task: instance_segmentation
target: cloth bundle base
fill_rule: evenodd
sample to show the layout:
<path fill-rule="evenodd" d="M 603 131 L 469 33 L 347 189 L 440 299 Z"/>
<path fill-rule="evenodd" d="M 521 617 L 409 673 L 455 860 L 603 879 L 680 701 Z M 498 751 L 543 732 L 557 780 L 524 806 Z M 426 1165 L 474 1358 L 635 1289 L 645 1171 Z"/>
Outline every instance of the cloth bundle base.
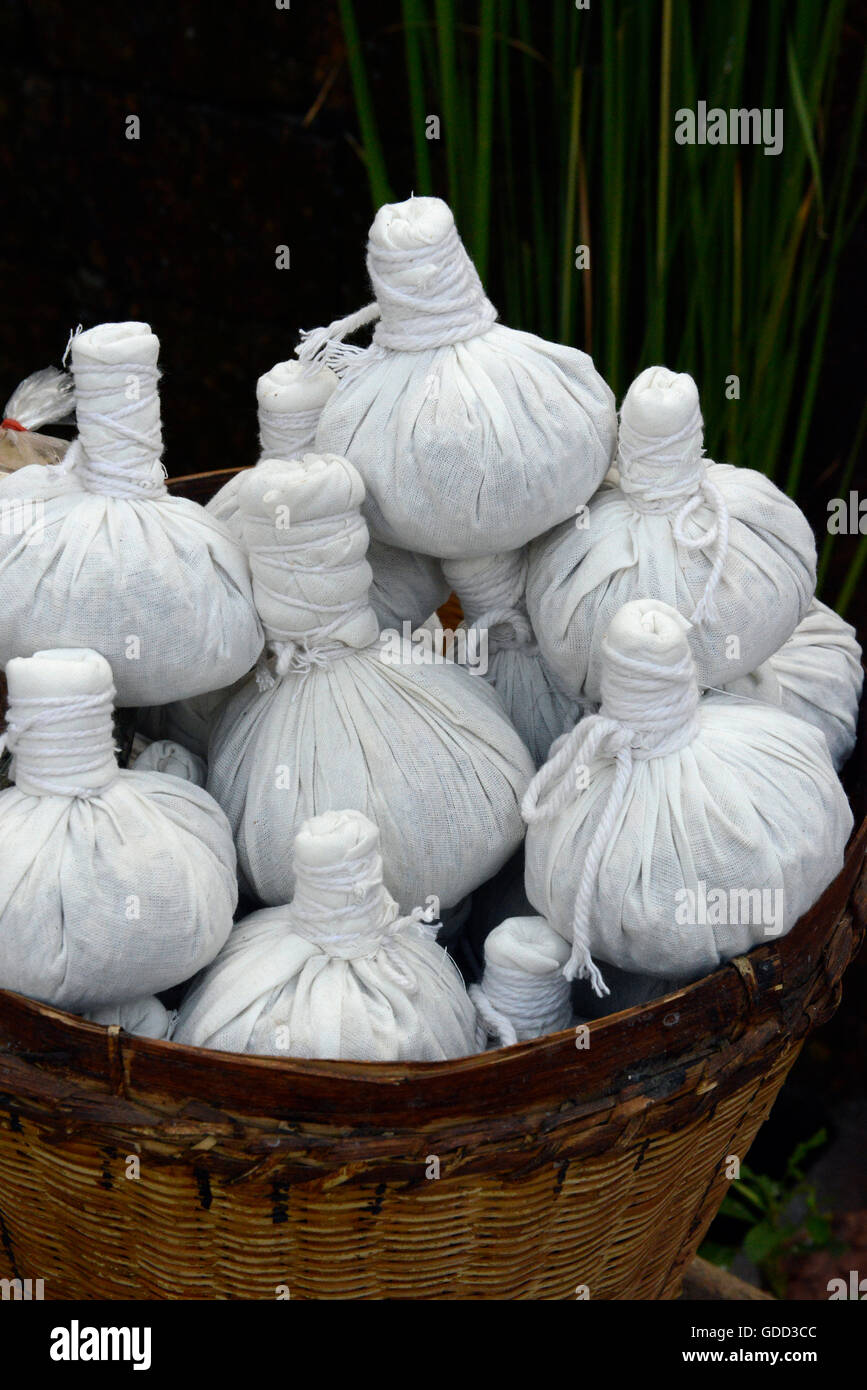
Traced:
<path fill-rule="evenodd" d="M 383 885 L 378 830 L 369 820 L 355 812 L 330 812 L 304 823 L 293 846 L 297 876 L 294 902 L 253 914 L 237 926 L 227 946 L 194 986 L 182 1006 L 174 1032 L 174 1041 L 238 1052 L 369 1061 L 441 1060 L 478 1051 L 475 1015 L 457 970 L 429 933 L 437 930 L 418 915 L 403 918 Z"/>
<path fill-rule="evenodd" d="M 22 468 L 3 482 L 4 500 L 21 508 L 21 524 L 0 535 L 0 582 L 4 599 L 0 613 L 0 662 L 51 647 L 88 647 L 100 651 L 111 664 L 120 705 L 155 705 L 228 685 L 252 668 L 262 646 L 245 557 L 223 526 L 192 501 L 167 494 L 162 467 L 156 339 L 146 324 L 106 324 L 78 335 L 71 344 L 79 434 L 61 466 Z"/>
<path fill-rule="evenodd" d="M 672 605 L 695 625 L 690 639 L 701 685 L 718 687 L 756 669 L 788 639 L 807 611 L 815 589 L 816 555 L 812 530 L 798 507 L 762 474 L 702 459 L 702 424 L 697 391 L 693 378 L 657 367 L 643 372 L 630 387 L 621 410 L 619 486 L 607 486 L 591 501 L 581 524 L 565 523 L 531 545 L 527 592 L 529 615 L 542 652 L 562 690 L 597 703 L 600 698 L 601 641 L 614 616 L 624 603 L 646 596 Z"/>
<path fill-rule="evenodd" d="M 444 563 L 444 571 L 449 584 L 456 591 L 469 629 L 484 660 L 478 668 L 500 697 L 507 712 L 538 767 L 545 760 L 553 741 L 576 724 L 583 712 L 581 704 L 561 693 L 539 652 L 524 601 L 527 567 L 526 550 Z"/>
<path fill-rule="evenodd" d="M 209 788 L 227 814 L 234 831 L 242 875 L 263 902 L 276 905 L 290 900 L 294 886 L 292 846 L 296 829 L 308 817 L 339 806 L 368 814 L 380 828 L 387 886 L 405 911 L 437 892 L 443 908 L 452 907 L 497 870 L 521 840 L 520 798 L 532 775 L 532 761 L 490 688 L 453 664 L 404 665 L 378 637 L 376 618 L 367 601 L 371 573 L 364 559 L 368 533 L 359 513 L 364 488 L 356 470 L 346 460 L 308 455 L 302 460 L 251 470 L 240 492 L 257 602 L 274 660 L 226 704 L 209 744 Z"/>
<path fill-rule="evenodd" d="M 850 755 L 855 745 L 858 709 L 863 685 L 862 653 L 853 627 L 820 601 L 814 599 L 805 617 L 785 644 L 752 674 L 727 683 L 723 689 L 732 693 L 775 705 L 805 720 L 824 732 L 835 767 L 840 768 Z"/>
<path fill-rule="evenodd" d="M 599 714 L 583 721 L 536 776 L 522 806 L 529 825 L 526 842 L 526 886 L 529 900 L 573 946 L 567 974 L 589 979 L 599 993 L 605 986 L 594 959 L 632 972 L 684 980 L 694 978 L 756 945 L 787 932 L 839 871 L 853 817 L 820 731 L 778 709 L 717 694 L 701 700 L 686 634 L 689 624 L 673 609 L 648 599 L 624 605 L 603 641 L 602 706 Z"/>
<path fill-rule="evenodd" d="M 85 1015 L 88 1020 L 106 1027 L 116 1026 L 131 1034 L 152 1039 L 166 1039 L 170 1038 L 176 1015 L 166 1009 L 157 996 L 145 996 L 119 1005 L 104 1006 Z"/>
<path fill-rule="evenodd" d="M 9 712 L 6 738 L 13 755 L 11 775 L 15 785 L 0 793 L 0 828 L 4 849 L 0 864 L 0 986 L 76 1012 L 133 1000 L 184 981 L 214 957 L 228 935 L 237 898 L 234 851 L 225 815 L 202 788 L 159 773 L 118 770 L 112 743 L 111 672 L 105 660 L 95 652 L 58 650 L 8 662 Z"/>
<path fill-rule="evenodd" d="M 458 558 L 517 548 L 567 516 L 592 495 L 608 469 L 614 448 L 616 423 L 613 396 L 586 353 L 501 326 L 456 231 L 450 209 L 438 199 L 423 197 L 380 208 L 370 231 L 367 262 L 377 302 L 356 315 L 306 335 L 299 357 L 323 362 L 339 373 L 341 383 L 324 408 L 317 433 L 316 449 L 347 456 L 361 472 L 367 489 L 366 516 L 374 540 L 440 557 Z M 378 318 L 371 347 L 365 351 L 342 346 L 341 337 Z"/>

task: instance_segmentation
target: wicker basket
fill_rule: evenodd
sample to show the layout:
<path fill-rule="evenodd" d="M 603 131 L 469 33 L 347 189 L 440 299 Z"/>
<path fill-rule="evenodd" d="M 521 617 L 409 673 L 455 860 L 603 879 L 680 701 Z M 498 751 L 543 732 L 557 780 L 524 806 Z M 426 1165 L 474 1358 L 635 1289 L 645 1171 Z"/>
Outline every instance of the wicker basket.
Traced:
<path fill-rule="evenodd" d="M 853 793 L 859 820 L 841 874 L 791 932 L 666 999 L 590 1024 L 588 1048 L 578 1047 L 572 1030 L 465 1060 L 433 1064 L 356 1064 L 247 1058 L 138 1039 L 8 993 L 0 993 L 0 1278 L 45 1279 L 45 1298 L 315 1298 L 672 1299 L 725 1192 L 727 1155 L 745 1155 L 810 1030 L 830 1017 L 840 998 L 840 981 L 867 924 L 866 826 L 860 780 Z M 177 481 L 178 489 L 204 500 L 228 473 Z"/>

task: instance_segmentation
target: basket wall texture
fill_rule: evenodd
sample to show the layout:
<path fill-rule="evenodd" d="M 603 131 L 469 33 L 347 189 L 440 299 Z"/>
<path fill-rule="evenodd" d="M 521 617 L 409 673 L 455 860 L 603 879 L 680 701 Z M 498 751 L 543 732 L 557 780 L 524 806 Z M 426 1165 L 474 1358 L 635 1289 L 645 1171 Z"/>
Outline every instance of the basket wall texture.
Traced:
<path fill-rule="evenodd" d="M 669 1299 L 678 1296 L 682 1278 L 725 1194 L 727 1157 L 744 1157 L 809 1032 L 830 1017 L 839 1001 L 842 976 L 867 927 L 864 736 L 849 783 L 858 822 L 840 875 L 788 936 L 758 948 L 676 994 L 575 1030 L 454 1062 L 403 1065 L 297 1061 L 235 1056 L 129 1037 L 13 994 L 0 992 L 0 1279 L 43 1279 L 45 1299 L 369 1299 Z M 175 490 L 204 501 L 228 476 L 229 471 L 174 481 Z"/>

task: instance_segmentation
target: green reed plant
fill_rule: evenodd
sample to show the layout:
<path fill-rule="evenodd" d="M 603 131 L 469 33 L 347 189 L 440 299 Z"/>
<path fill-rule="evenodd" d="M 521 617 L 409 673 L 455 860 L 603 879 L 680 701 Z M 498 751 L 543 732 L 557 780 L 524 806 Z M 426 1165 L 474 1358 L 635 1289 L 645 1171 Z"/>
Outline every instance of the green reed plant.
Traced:
<path fill-rule="evenodd" d="M 865 430 L 852 421 L 857 450 L 848 458 L 828 460 L 813 436 L 817 402 L 827 385 L 828 333 L 841 259 L 867 199 L 857 166 L 867 104 L 867 66 L 848 0 L 733 0 L 713 6 L 688 0 L 591 0 L 586 10 L 567 0 L 540 6 L 525 0 L 400 0 L 390 25 L 351 0 L 339 0 L 363 149 L 374 205 L 404 195 L 437 193 L 450 201 L 462 234 L 505 322 L 585 347 L 620 398 L 633 374 L 653 360 L 693 374 L 701 385 L 708 455 L 761 469 L 822 519 L 816 479 L 838 491 L 853 479 Z M 782 108 L 784 137 L 779 154 L 765 154 L 762 145 L 676 143 L 675 113 L 704 100 L 709 108 Z M 366 43 L 396 43 L 395 61 L 405 69 L 405 122 L 389 121 L 387 139 L 365 64 Z M 867 540 L 845 540 L 849 567 L 832 566 L 829 535 L 822 550 L 821 580 L 836 579 L 838 607 L 849 604 L 867 557 Z M 441 121 L 440 139 L 428 139 L 425 122 L 434 113 Z M 589 267 L 576 267 L 579 246 L 589 247 Z"/>

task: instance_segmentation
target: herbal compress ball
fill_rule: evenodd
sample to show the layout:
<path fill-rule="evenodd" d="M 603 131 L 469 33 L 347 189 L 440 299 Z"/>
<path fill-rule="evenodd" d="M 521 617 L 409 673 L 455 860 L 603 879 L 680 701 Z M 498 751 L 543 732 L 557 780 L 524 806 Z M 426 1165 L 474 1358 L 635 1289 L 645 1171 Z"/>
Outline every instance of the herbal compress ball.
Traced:
<path fill-rule="evenodd" d="M 567 977 L 589 978 L 599 993 L 606 988 L 597 961 L 640 973 L 684 979 L 706 974 L 719 964 L 789 930 L 840 870 L 853 816 L 820 731 L 772 706 L 721 695 L 700 699 L 686 620 L 668 605 L 642 599 L 625 605 L 615 616 L 602 642 L 602 702 L 599 714 L 582 721 L 535 777 L 522 806 L 529 825 L 526 842 L 526 886 L 529 900 L 572 945 Z"/>
<path fill-rule="evenodd" d="M 71 349 L 79 436 L 60 465 L 24 467 L 4 482 L 4 502 L 17 501 L 23 525 L 0 530 L 0 663 L 50 647 L 90 647 L 102 653 L 111 665 L 119 705 L 157 705 L 227 685 L 249 670 L 262 648 L 262 635 L 254 609 L 246 558 L 223 526 L 193 501 L 167 493 L 163 469 L 157 362 L 159 342 L 146 323 L 103 324 L 74 338 Z"/>
<path fill-rule="evenodd" d="M 344 459 L 309 454 L 302 460 L 264 463 L 249 472 L 239 493 L 257 600 L 272 660 L 225 705 L 209 744 L 209 788 L 226 811 L 234 831 L 242 874 L 265 903 L 289 902 L 294 886 L 292 847 L 300 822 L 325 810 L 350 807 L 370 816 L 381 832 L 386 885 L 406 912 L 436 892 L 444 908 L 452 907 L 499 868 L 522 839 L 520 800 L 533 772 L 533 762 L 493 691 L 462 667 L 434 660 L 414 665 L 380 641 L 378 623 L 369 602 L 370 568 L 366 561 L 367 529 L 359 512 L 365 491 L 357 471 Z"/>
<path fill-rule="evenodd" d="M 456 967 L 432 938 L 437 928 L 418 913 L 403 917 L 384 885 L 378 828 L 356 811 L 331 811 L 303 823 L 294 842 L 296 885 L 292 903 L 255 913 L 237 926 L 227 947 L 199 980 L 183 1004 L 173 1037 L 178 1042 L 239 1052 L 366 1061 L 435 1061 L 477 1051 L 476 1016 Z"/>
<path fill-rule="evenodd" d="M 325 405 L 317 434 L 316 449 L 347 457 L 361 472 L 367 491 L 365 514 L 374 540 L 441 557 L 459 558 L 517 548 L 571 514 L 593 494 L 609 467 L 615 446 L 616 422 L 613 395 L 586 353 L 498 325 L 495 310 L 458 235 L 450 208 L 439 199 L 423 197 L 381 207 L 370 229 L 367 264 L 377 301 L 362 312 L 307 335 L 299 354 L 303 360 L 321 359 L 341 376 L 340 386 Z M 341 336 L 377 319 L 371 347 L 365 352 L 340 345 Z"/>
<path fill-rule="evenodd" d="M 603 637 L 620 606 L 633 599 L 652 598 L 672 605 L 694 624 L 690 639 L 701 685 L 714 687 L 754 670 L 783 644 L 804 616 L 814 593 L 816 556 L 813 532 L 797 506 L 759 472 L 703 460 L 703 429 L 696 384 L 690 376 L 652 366 L 633 382 L 622 405 L 618 460 L 619 484 L 602 489 L 582 516 L 539 538 L 531 547 L 527 591 L 528 612 L 542 652 L 563 690 L 599 701 Z"/>
<path fill-rule="evenodd" d="M 54 650 L 11 660 L 6 667 L 9 696 L 6 742 L 13 755 L 11 775 L 15 785 L 0 793 L 0 986 L 79 1013 L 131 1001 L 185 981 L 215 956 L 230 932 L 237 895 L 234 849 L 225 816 L 203 788 L 164 773 L 119 770 L 113 743 L 111 670 L 104 658 L 90 650 Z"/>

